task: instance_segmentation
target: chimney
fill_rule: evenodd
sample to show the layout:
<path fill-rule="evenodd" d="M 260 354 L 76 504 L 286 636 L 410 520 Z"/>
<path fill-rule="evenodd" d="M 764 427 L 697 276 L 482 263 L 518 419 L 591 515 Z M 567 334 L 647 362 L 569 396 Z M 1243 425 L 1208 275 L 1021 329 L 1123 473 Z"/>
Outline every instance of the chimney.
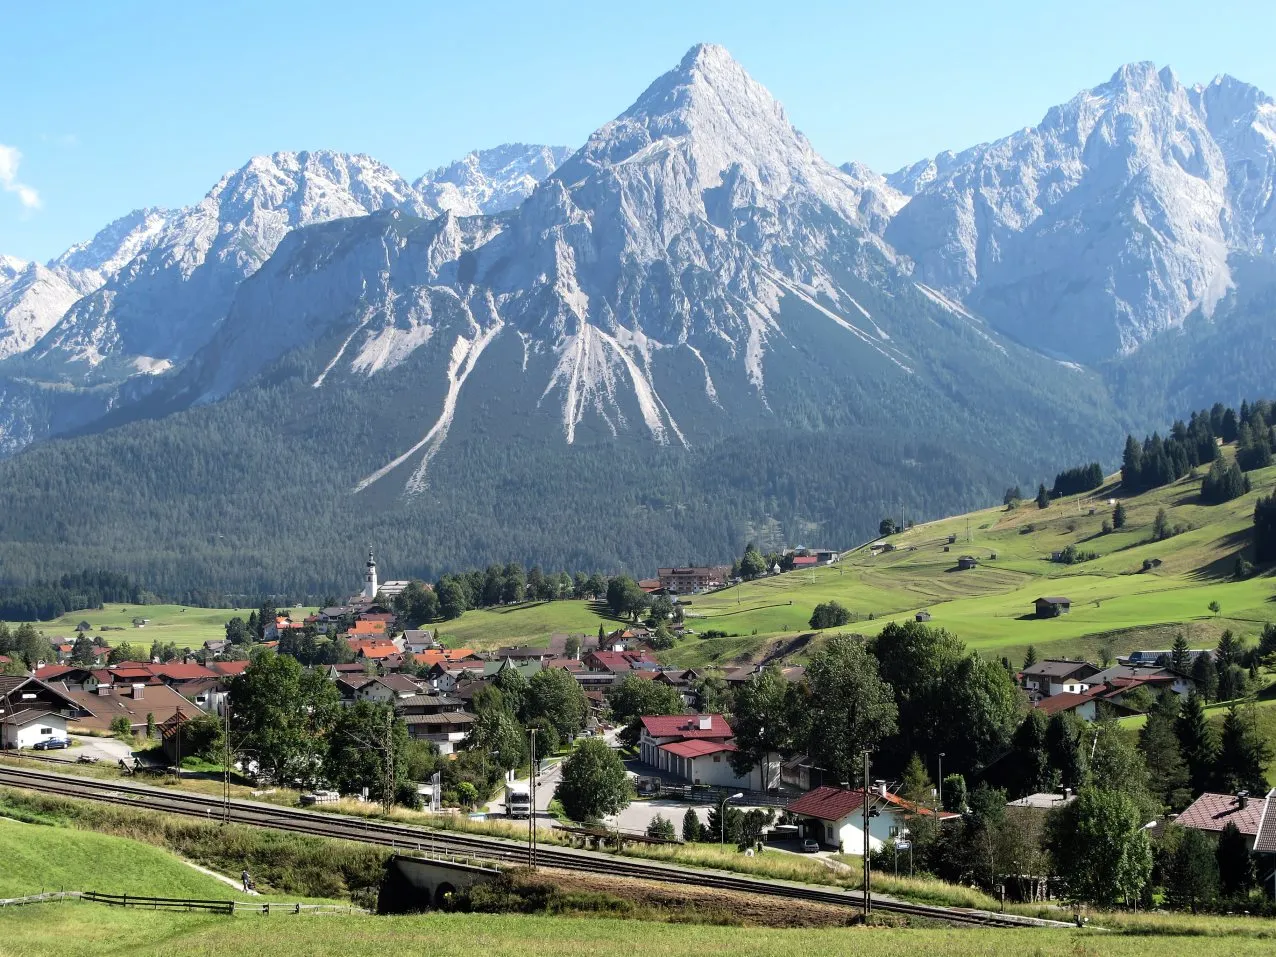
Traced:
<path fill-rule="evenodd" d="M 880 796 L 885 797 L 887 796 L 887 784 L 885 780 L 878 779 L 874 781 L 874 789 Z"/>
<path fill-rule="evenodd" d="M 1248 807 L 1249 793 L 1247 790 L 1240 790 L 1236 795 L 1239 804 L 1239 808 L 1243 810 Z"/>
<path fill-rule="evenodd" d="M 1072 788 L 1066 787 L 1062 789 L 1063 798 L 1065 802 L 1071 798 L 1072 792 Z"/>
<path fill-rule="evenodd" d="M 702 715 L 699 719 L 699 730 L 706 731 L 712 730 L 713 722 L 711 715 Z"/>
<path fill-rule="evenodd" d="M 97 686 L 96 693 L 100 696 L 110 696 L 113 691 L 112 685 L 108 683 L 102 683 Z"/>
<path fill-rule="evenodd" d="M 134 683 L 131 687 L 131 695 L 134 700 L 141 700 L 144 696 L 144 689 L 145 685 L 140 683 Z"/>

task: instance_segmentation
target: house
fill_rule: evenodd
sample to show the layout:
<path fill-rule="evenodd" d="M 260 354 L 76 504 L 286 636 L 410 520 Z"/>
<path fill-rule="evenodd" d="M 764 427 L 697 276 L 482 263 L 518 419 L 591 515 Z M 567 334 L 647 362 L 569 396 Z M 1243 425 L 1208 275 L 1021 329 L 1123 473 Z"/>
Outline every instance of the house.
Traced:
<path fill-rule="evenodd" d="M 626 651 L 622 652 L 602 651 L 593 651 L 584 656 L 583 662 L 590 671 L 606 672 L 616 675 L 622 675 L 636 669 L 654 670 L 659 668 L 659 663 L 647 651 Z"/>
<path fill-rule="evenodd" d="M 715 566 L 697 566 L 660 568 L 657 575 L 660 586 L 671 593 L 690 593 L 705 589 L 720 587 L 726 582 L 730 574 L 730 566 L 719 565 Z"/>
<path fill-rule="evenodd" d="M 435 743 L 442 755 L 451 755 L 465 739 L 475 718 L 470 714 L 459 711 L 433 714 L 408 714 L 402 717 L 410 738 L 417 740 L 428 740 Z"/>
<path fill-rule="evenodd" d="M 1036 618 L 1051 618 L 1070 613 L 1071 605 L 1071 599 L 1064 597 L 1038 597 L 1034 603 Z"/>
<path fill-rule="evenodd" d="M 792 569 L 797 570 L 815 567 L 821 563 L 817 556 L 813 555 L 797 555 L 792 558 Z"/>
<path fill-rule="evenodd" d="M 762 783 L 759 775 L 748 773 L 742 776 L 735 773 L 730 763 L 730 755 L 738 750 L 733 743 L 703 740 L 688 740 L 669 743 L 658 747 L 656 766 L 670 775 L 684 780 L 691 784 L 737 789 L 756 787 Z"/>
<path fill-rule="evenodd" d="M 380 583 L 376 596 L 392 601 L 404 592 L 411 584 L 410 580 L 391 580 Z M 423 582 L 422 585 L 426 590 L 432 590 L 432 586 Z"/>
<path fill-rule="evenodd" d="M 963 555 L 958 558 L 957 566 L 958 570 L 970 570 L 974 569 L 978 566 L 978 562 L 977 558 L 971 555 Z"/>
<path fill-rule="evenodd" d="M 705 715 L 645 716 L 640 719 L 641 727 L 639 746 L 641 758 L 645 763 L 659 767 L 661 758 L 657 751 L 661 745 L 688 740 L 703 740 L 724 743 L 730 740 L 733 735 L 731 727 L 723 715 Z"/>
<path fill-rule="evenodd" d="M 642 591 L 647 594 L 653 594 L 664 591 L 664 587 L 659 578 L 653 579 L 640 579 L 637 584 Z"/>
<path fill-rule="evenodd" d="M 1125 694 L 1133 688 L 1123 685 L 1099 685 L 1081 693 L 1065 692 L 1041 699 L 1034 706 L 1048 715 L 1072 711 L 1085 721 L 1092 722 L 1103 716 L 1130 716 L 1144 713 L 1141 709 L 1129 705 L 1123 699 Z"/>
<path fill-rule="evenodd" d="M 1062 659 L 1046 659 L 1024 668 L 1021 674 L 1023 686 L 1028 692 L 1038 694 L 1044 697 L 1064 693 L 1083 693 L 1089 686 L 1086 680 L 1100 671 L 1097 667 L 1087 662 Z"/>
<path fill-rule="evenodd" d="M 77 711 L 76 702 L 64 691 L 39 679 L 26 675 L 12 676 L 0 675 L 0 749 L 30 748 L 41 741 L 56 737 L 66 738 L 68 718 Z"/>
<path fill-rule="evenodd" d="M 1273 826 L 1267 822 L 1276 820 L 1276 788 L 1265 796 L 1252 796 L 1243 791 L 1234 795 L 1209 792 L 1204 793 L 1179 815 L 1175 822 L 1179 825 L 1201 831 L 1217 837 L 1228 823 L 1233 823 L 1246 839 L 1247 845 L 1251 851 L 1260 850 L 1256 847 L 1260 834 L 1266 824 L 1265 838 L 1270 838 Z"/>
<path fill-rule="evenodd" d="M 932 614 L 926 611 L 921 611 L 915 614 L 915 621 L 922 623 L 932 621 Z"/>
<path fill-rule="evenodd" d="M 511 659 L 521 664 L 531 661 L 543 662 L 554 656 L 548 648 L 533 648 L 525 646 L 499 648 L 492 656 L 498 659 Z"/>
<path fill-rule="evenodd" d="M 864 790 L 822 786 L 803 795 L 786 806 L 785 810 L 797 817 L 804 837 L 815 839 L 823 845 L 836 848 L 847 853 L 861 853 L 864 842 L 863 820 Z M 934 810 L 915 804 L 890 793 L 883 783 L 877 790 L 869 791 L 870 810 L 868 838 L 870 850 L 880 850 L 887 840 L 904 837 L 908 835 L 907 815 L 914 814 L 936 817 L 942 822 L 959 818 L 955 813 Z"/>
<path fill-rule="evenodd" d="M 1164 687 L 1172 690 L 1180 696 L 1185 696 L 1193 690 L 1194 682 L 1189 676 L 1178 673 L 1169 668 L 1133 664 L 1131 665 L 1116 665 L 1092 675 L 1086 682 L 1092 688 L 1101 685 L 1106 685 L 1130 687 L 1134 683 L 1143 683 L 1151 685 L 1156 691 Z"/>
<path fill-rule="evenodd" d="M 231 678 L 243 673 L 248 667 L 250 662 L 246 660 L 239 660 L 237 661 L 225 661 L 207 662 L 206 667 L 211 671 L 223 678 Z"/>
<path fill-rule="evenodd" d="M 103 670 L 96 670 L 78 666 L 46 665 L 35 670 L 35 677 L 41 681 L 48 683 L 56 682 L 65 685 L 67 689 L 94 691 L 102 680 L 110 680 L 109 674 Z"/>
<path fill-rule="evenodd" d="M 419 656 L 427 651 L 438 648 L 434 632 L 427 629 L 406 629 L 403 634 L 404 651 L 410 652 L 415 656 Z"/>
<path fill-rule="evenodd" d="M 187 717 L 197 717 L 203 714 L 202 710 L 177 692 L 164 684 L 118 683 L 110 685 L 100 685 L 96 692 L 68 691 L 67 695 L 76 703 L 78 710 L 70 719 L 70 726 L 93 731 L 109 732 L 113 721 L 123 715 L 128 721 L 135 734 L 146 731 L 149 716 L 158 724 L 170 718 L 179 710 Z"/>
<path fill-rule="evenodd" d="M 214 656 L 224 654 L 231 647 L 231 643 L 227 640 L 223 639 L 211 639 L 205 641 L 203 645 L 204 650 L 210 655 Z"/>

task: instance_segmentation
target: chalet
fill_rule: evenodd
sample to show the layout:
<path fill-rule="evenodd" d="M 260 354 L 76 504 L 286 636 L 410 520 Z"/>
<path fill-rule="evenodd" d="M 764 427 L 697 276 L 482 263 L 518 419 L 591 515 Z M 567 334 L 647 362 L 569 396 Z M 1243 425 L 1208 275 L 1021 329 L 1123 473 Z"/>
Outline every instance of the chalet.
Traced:
<path fill-rule="evenodd" d="M 234 677 L 243 673 L 249 666 L 250 662 L 246 660 L 237 660 L 235 661 L 223 661 L 207 662 L 205 666 L 211 671 L 224 679 Z"/>
<path fill-rule="evenodd" d="M 661 583 L 660 579 L 645 579 L 639 580 L 637 584 L 642 591 L 647 594 L 653 594 L 664 591 L 664 587 Z"/>
<path fill-rule="evenodd" d="M 1264 796 L 1250 796 L 1245 790 L 1236 794 L 1204 793 L 1179 815 L 1175 823 L 1217 837 L 1228 823 L 1233 823 L 1244 837 L 1251 851 L 1260 850 L 1257 846 L 1260 834 L 1267 824 L 1265 837 L 1269 837 L 1276 828 L 1267 821 L 1276 821 L 1276 788 Z"/>
<path fill-rule="evenodd" d="M 590 671 L 608 672 L 614 675 L 622 675 L 628 672 L 639 669 L 654 670 L 659 668 L 659 663 L 646 651 L 627 651 L 623 652 L 595 651 L 584 656 L 583 662 Z"/>
<path fill-rule="evenodd" d="M 499 648 L 492 656 L 497 659 L 510 659 L 522 664 L 531 661 L 543 662 L 554 656 L 548 648 L 533 648 L 525 646 Z"/>
<path fill-rule="evenodd" d="M 128 720 L 133 731 L 137 733 L 145 732 L 150 716 L 158 724 L 168 719 L 179 710 L 188 717 L 197 717 L 203 714 L 202 710 L 167 685 L 117 682 L 111 685 L 100 685 L 96 692 L 68 691 L 68 696 L 78 705 L 78 712 L 70 718 L 71 727 L 92 731 L 109 732 L 113 721 L 122 716 Z"/>
<path fill-rule="evenodd" d="M 427 651 L 437 649 L 438 646 L 434 632 L 427 629 L 409 629 L 404 631 L 403 636 L 404 650 L 410 652 L 416 657 Z"/>
<path fill-rule="evenodd" d="M 730 566 L 699 566 L 660 568 L 658 572 L 658 580 L 661 587 L 670 592 L 680 594 L 697 592 L 704 589 L 721 587 L 727 580 L 730 574 Z"/>
<path fill-rule="evenodd" d="M 68 692 L 31 676 L 23 675 L 15 676 L 0 675 L 0 749 L 29 748 L 43 740 L 57 737 L 66 738 L 68 719 L 78 711 L 78 705 Z"/>
<path fill-rule="evenodd" d="M 203 645 L 204 650 L 210 655 L 220 655 L 225 653 L 231 647 L 231 643 L 227 640 L 223 639 L 211 639 L 205 641 Z"/>
<path fill-rule="evenodd" d="M 821 563 L 816 555 L 797 555 L 792 558 L 792 569 L 797 570 L 815 567 Z"/>
<path fill-rule="evenodd" d="M 1194 689 L 1194 683 L 1190 677 L 1165 667 L 1133 664 L 1129 665 L 1117 665 L 1096 673 L 1086 680 L 1091 688 L 1101 685 L 1130 685 L 1137 682 L 1153 685 L 1153 690 L 1167 688 L 1184 697 Z"/>
<path fill-rule="evenodd" d="M 102 669 L 91 669 L 78 666 L 46 665 L 36 670 L 35 677 L 45 683 L 60 683 L 70 690 L 81 690 L 94 691 L 102 680 L 110 680 L 109 673 Z"/>
<path fill-rule="evenodd" d="M 336 685 L 342 696 L 343 703 L 349 705 L 364 701 L 379 704 L 396 704 L 406 698 L 419 695 L 422 689 L 420 685 L 406 676 L 397 674 L 374 677 L 370 676 L 344 675 L 336 679 Z"/>
<path fill-rule="evenodd" d="M 1123 700 L 1126 693 L 1133 688 L 1123 685 L 1099 685 L 1081 693 L 1065 692 L 1041 699 L 1035 706 L 1048 715 L 1072 711 L 1085 721 L 1092 722 L 1103 716 L 1129 716 L 1144 713 L 1139 709 L 1131 706 Z"/>
<path fill-rule="evenodd" d="M 958 570 L 974 570 L 978 565 L 978 559 L 971 555 L 963 555 L 958 558 L 957 566 Z"/>
<path fill-rule="evenodd" d="M 1034 603 L 1036 618 L 1051 618 L 1070 613 L 1071 605 L 1071 599 L 1064 597 L 1038 597 Z"/>
<path fill-rule="evenodd" d="M 455 753 L 458 745 L 464 742 L 475 719 L 473 715 L 459 711 L 454 712 L 411 714 L 404 715 L 403 720 L 411 739 L 431 741 L 437 746 L 441 755 L 449 755 Z"/>
<path fill-rule="evenodd" d="M 1098 668 L 1087 662 L 1062 659 L 1046 659 L 1024 668 L 1021 674 L 1022 683 L 1026 691 L 1046 697 L 1062 693 L 1082 693 L 1088 689 L 1087 679 L 1099 672 Z"/>
<path fill-rule="evenodd" d="M 864 845 L 863 808 L 866 797 L 864 789 L 851 790 L 822 785 L 787 805 L 785 810 L 798 818 L 804 836 L 846 853 L 860 854 Z M 880 850 L 887 841 L 908 836 L 907 815 L 913 814 L 936 817 L 941 823 L 959 818 L 958 814 L 934 810 L 910 802 L 890 793 L 883 783 L 878 789 L 868 792 L 867 798 L 870 802 L 868 841 L 871 850 Z"/>

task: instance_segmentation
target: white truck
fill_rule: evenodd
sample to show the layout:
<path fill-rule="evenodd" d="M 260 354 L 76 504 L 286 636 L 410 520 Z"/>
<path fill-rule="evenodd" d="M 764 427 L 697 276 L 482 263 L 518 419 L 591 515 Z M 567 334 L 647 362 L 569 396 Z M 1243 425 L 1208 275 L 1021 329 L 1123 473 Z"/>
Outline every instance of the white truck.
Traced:
<path fill-rule="evenodd" d="M 528 818 L 531 813 L 531 803 L 528 785 L 524 783 L 507 783 L 505 790 L 505 807 L 506 815 L 511 818 Z"/>

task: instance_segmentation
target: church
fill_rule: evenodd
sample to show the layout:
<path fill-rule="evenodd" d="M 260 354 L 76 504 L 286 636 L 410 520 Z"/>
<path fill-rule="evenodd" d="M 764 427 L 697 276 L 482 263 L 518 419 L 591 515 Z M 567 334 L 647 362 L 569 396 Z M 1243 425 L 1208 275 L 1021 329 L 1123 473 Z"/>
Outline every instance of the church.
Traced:
<path fill-rule="evenodd" d="M 368 555 L 364 574 L 362 591 L 351 600 L 351 604 L 366 604 L 375 601 L 379 598 L 386 601 L 391 601 L 404 591 L 410 583 L 408 580 L 392 580 L 379 584 L 377 566 L 372 546 L 369 545 Z"/>

